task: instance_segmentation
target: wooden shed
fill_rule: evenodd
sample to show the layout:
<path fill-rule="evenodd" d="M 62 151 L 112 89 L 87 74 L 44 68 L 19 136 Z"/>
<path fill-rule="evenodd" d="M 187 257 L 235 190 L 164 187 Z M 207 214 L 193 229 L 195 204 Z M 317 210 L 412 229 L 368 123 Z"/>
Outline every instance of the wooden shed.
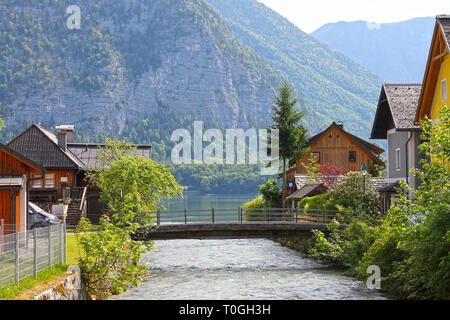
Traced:
<path fill-rule="evenodd" d="M 8 232 L 21 231 L 25 231 L 27 222 L 28 192 L 29 182 L 33 175 L 41 177 L 45 175 L 45 170 L 39 165 L 20 154 L 0 143 L 0 220 L 3 220 L 3 225 L 9 227 L 4 230 Z"/>

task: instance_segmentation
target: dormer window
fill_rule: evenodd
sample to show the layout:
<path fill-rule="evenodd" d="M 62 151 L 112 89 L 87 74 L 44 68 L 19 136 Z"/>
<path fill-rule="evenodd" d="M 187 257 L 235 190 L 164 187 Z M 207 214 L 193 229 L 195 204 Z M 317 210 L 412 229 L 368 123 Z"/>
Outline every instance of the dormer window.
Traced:
<path fill-rule="evenodd" d="M 442 79 L 441 86 L 441 98 L 442 102 L 445 102 L 447 99 L 447 81 L 445 78 L 443 81 Z"/>

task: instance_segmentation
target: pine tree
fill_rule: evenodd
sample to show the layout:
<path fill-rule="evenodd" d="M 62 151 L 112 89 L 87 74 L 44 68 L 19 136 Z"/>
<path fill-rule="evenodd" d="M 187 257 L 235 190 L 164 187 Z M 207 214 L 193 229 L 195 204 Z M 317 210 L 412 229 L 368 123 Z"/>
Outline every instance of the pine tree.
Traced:
<path fill-rule="evenodd" d="M 283 194 L 282 203 L 283 209 L 285 206 L 285 200 L 287 196 L 287 176 L 286 172 L 287 166 L 290 160 L 295 160 L 299 159 L 308 152 L 306 145 L 308 141 L 306 130 L 300 122 L 305 114 L 296 110 L 295 106 L 299 100 L 298 97 L 291 98 L 294 90 L 286 80 L 284 80 L 281 87 L 278 90 L 278 95 L 273 98 L 274 105 L 272 107 L 273 112 L 272 117 L 274 123 L 270 128 L 279 130 L 279 155 L 283 165 L 283 184 L 282 188 Z"/>

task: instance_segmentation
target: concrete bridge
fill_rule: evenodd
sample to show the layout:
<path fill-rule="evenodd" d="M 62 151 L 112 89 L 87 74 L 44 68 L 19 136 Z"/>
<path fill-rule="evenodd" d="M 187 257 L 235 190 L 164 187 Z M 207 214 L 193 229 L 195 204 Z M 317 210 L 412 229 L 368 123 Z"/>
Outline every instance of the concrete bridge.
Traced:
<path fill-rule="evenodd" d="M 302 210 L 288 209 L 245 209 L 241 208 L 235 209 L 224 209 L 218 210 L 213 208 L 209 210 L 189 210 L 156 212 L 140 216 L 140 223 L 144 225 L 136 231 L 132 238 L 137 241 L 154 240 L 189 239 L 230 239 L 253 238 L 286 238 L 290 237 L 303 238 L 308 238 L 313 235 L 312 230 L 316 229 L 326 232 L 328 223 L 335 217 L 335 212 L 314 210 L 306 212 Z"/>

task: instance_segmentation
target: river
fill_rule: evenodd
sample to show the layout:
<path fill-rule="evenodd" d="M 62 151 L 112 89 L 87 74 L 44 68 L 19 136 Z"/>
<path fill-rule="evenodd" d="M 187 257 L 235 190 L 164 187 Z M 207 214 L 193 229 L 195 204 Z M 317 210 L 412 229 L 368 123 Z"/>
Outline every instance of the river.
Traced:
<path fill-rule="evenodd" d="M 150 268 L 150 273 L 138 287 L 131 289 L 125 293 L 111 298 L 125 300 L 129 299 L 136 300 L 148 299 L 155 300 L 296 300 L 304 299 L 325 300 L 385 299 L 378 292 L 367 289 L 365 284 L 343 275 L 341 271 L 319 262 L 305 258 L 303 254 L 266 239 L 240 239 L 236 240 L 183 240 L 155 241 L 155 250 L 147 253 L 141 261 Z M 238 207 L 240 199 L 248 200 L 251 196 L 241 195 L 237 197 L 230 196 L 228 201 L 223 197 L 190 194 L 189 199 L 179 200 L 185 202 L 170 205 L 170 209 L 179 209 L 187 202 L 194 204 L 200 209 L 209 208 L 218 203 L 222 205 L 230 204 L 230 208 Z"/>

